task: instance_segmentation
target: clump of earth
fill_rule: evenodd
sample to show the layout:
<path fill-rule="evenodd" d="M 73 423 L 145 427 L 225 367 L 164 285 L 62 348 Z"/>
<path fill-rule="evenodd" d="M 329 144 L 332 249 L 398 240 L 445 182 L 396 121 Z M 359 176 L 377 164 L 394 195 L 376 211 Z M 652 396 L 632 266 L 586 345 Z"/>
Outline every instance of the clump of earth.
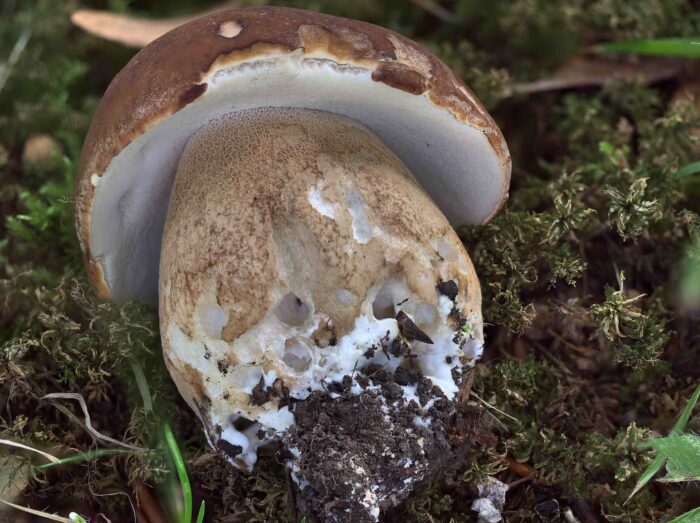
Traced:
<path fill-rule="evenodd" d="M 393 372 L 373 363 L 339 382 L 329 384 L 324 391 L 315 391 L 305 400 L 294 405 L 293 411 L 295 422 L 284 438 L 285 450 L 280 453 L 287 462 L 298 488 L 296 504 L 309 521 L 353 523 L 376 521 L 381 513 L 405 500 L 420 482 L 428 482 L 444 475 L 446 470 L 462 465 L 468 459 L 470 446 L 484 436 L 478 411 L 470 412 L 459 407 L 457 400 L 449 400 L 439 388 L 417 370 L 409 367 L 398 367 Z"/>

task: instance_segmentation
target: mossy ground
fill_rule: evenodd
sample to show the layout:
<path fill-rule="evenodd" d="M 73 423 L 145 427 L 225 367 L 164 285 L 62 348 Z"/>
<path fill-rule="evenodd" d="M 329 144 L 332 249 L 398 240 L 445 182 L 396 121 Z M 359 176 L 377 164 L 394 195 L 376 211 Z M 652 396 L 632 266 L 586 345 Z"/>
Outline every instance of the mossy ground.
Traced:
<path fill-rule="evenodd" d="M 677 298 L 683 261 L 689 243 L 700 232 L 700 188 L 696 179 L 675 177 L 677 169 L 697 158 L 700 115 L 692 101 L 676 96 L 698 70 L 692 62 L 670 80 L 648 87 L 632 82 L 583 89 L 506 97 L 515 83 L 540 78 L 597 41 L 699 34 L 698 3 L 686 0 L 495 0 L 447 0 L 441 3 L 458 23 L 443 22 L 415 3 L 398 0 L 297 0 L 271 3 L 316 9 L 386 25 L 428 45 L 462 76 L 491 109 L 509 141 L 514 163 L 511 197 L 505 209 L 487 226 L 460 229 L 483 284 L 488 353 L 475 372 L 471 400 L 491 416 L 499 443 L 483 447 L 464 470 L 417 492 L 389 519 L 407 521 L 470 521 L 475 481 L 489 473 L 512 485 L 503 516 L 509 521 L 558 521 L 569 509 L 581 521 L 662 521 L 698 503 L 699 489 L 655 484 L 622 505 L 652 455 L 637 443 L 667 429 L 700 378 L 700 325 L 696 314 L 681 307 Z M 156 317 L 142 306 L 98 303 L 86 286 L 72 223 L 71 186 L 82 140 L 101 92 L 135 51 L 89 37 L 71 26 L 67 15 L 79 5 L 74 1 L 0 2 L 0 60 L 5 60 L 24 30 L 30 35 L 0 94 L 0 436 L 63 456 L 101 446 L 82 425 L 78 403 L 40 399 L 51 392 L 82 393 L 97 431 L 149 451 L 119 454 L 42 471 L 29 466 L 40 458 L 0 446 L 0 498 L 8 497 L 12 486 L 23 489 L 18 501 L 65 514 L 72 510 L 94 517 L 103 512 L 114 522 L 132 519 L 130 499 L 141 484 L 152 486 L 164 507 L 173 506 L 173 476 L 158 429 L 166 421 L 174 427 L 189 467 L 196 499 L 205 499 L 211 521 L 291 521 L 285 473 L 273 457 L 263 458 L 252 476 L 239 475 L 208 450 L 196 418 L 179 398 L 161 360 Z M 82 6 L 163 16 L 192 12 L 208 6 L 193 0 L 87 1 Z M 63 147 L 50 166 L 31 166 L 21 158 L 26 139 L 37 133 L 50 133 Z M 145 373 L 155 408 L 146 410 L 134 375 L 136 361 Z"/>

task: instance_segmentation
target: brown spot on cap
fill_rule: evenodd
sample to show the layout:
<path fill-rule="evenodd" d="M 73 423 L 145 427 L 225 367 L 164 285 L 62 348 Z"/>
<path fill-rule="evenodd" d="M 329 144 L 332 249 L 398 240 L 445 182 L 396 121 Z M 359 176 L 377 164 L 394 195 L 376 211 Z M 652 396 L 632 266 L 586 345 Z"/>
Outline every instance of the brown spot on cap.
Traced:
<path fill-rule="evenodd" d="M 181 95 L 179 100 L 181 105 L 184 106 L 191 103 L 205 93 L 209 84 L 203 83 L 201 84 L 196 84 L 190 87 Z"/>
<path fill-rule="evenodd" d="M 425 92 L 427 88 L 427 80 L 419 73 L 400 64 L 390 63 L 382 63 L 372 74 L 372 80 L 383 83 L 389 86 L 415 95 L 419 95 Z"/>

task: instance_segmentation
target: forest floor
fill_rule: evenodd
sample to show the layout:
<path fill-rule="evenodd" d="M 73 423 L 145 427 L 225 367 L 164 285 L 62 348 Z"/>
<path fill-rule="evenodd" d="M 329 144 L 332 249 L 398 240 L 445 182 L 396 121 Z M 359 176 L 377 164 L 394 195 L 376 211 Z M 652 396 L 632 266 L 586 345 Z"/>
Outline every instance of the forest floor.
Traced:
<path fill-rule="evenodd" d="M 668 58 L 603 57 L 591 50 L 599 42 L 700 35 L 698 2 L 684 0 L 493 0 L 451 0 L 440 3 L 396 0 L 293 0 L 268 3 L 316 9 L 389 27 L 428 46 L 455 70 L 485 103 L 507 138 L 513 160 L 512 190 L 505 208 L 488 224 L 458 230 L 476 266 L 484 296 L 487 352 L 474 371 L 469 407 L 482 410 L 495 437 L 474 450 L 466 466 L 437 483 L 422 486 L 385 520 L 438 522 L 476 521 L 471 508 L 478 483 L 491 474 L 510 486 L 502 517 L 507 521 L 666 521 L 700 504 L 699 487 L 653 481 L 625 503 L 655 453 L 642 443 L 667 432 L 700 380 L 700 324 L 693 303 L 699 288 L 690 247 L 700 232 L 700 185 L 697 178 L 677 173 L 700 156 L 700 78 L 694 61 Z M 154 502 L 171 511 L 178 483 L 160 431 L 164 422 L 173 428 L 189 472 L 196 507 L 203 498 L 210 521 L 294 521 L 284 469 L 272 456 L 263 458 L 250 476 L 234 470 L 208 448 L 198 420 L 179 397 L 161 359 L 157 315 L 140 305 L 100 303 L 87 286 L 72 218 L 72 183 L 83 139 L 96 105 L 111 79 L 137 51 L 87 35 L 69 23 L 77 1 L 0 1 L 0 103 L 0 437 L 62 457 L 103 447 L 84 425 L 79 402 L 43 396 L 58 393 L 82 394 L 95 430 L 141 450 L 111 453 L 43 469 L 42 457 L 0 444 L 0 498 L 62 515 L 74 511 L 97 521 L 100 512 L 116 522 L 133 519 L 131 501 Z M 187 15 L 215 4 L 191 0 L 94 0 L 79 5 L 152 17 Z M 154 408 L 145 408 L 132 362 L 139 361 L 149 386 Z M 20 516 L 0 510 L 0 520 L 18 521 Z M 694 418 L 686 430 L 700 432 L 700 419 Z M 241 0 L 235 6 L 262 5 L 263 1 Z"/>

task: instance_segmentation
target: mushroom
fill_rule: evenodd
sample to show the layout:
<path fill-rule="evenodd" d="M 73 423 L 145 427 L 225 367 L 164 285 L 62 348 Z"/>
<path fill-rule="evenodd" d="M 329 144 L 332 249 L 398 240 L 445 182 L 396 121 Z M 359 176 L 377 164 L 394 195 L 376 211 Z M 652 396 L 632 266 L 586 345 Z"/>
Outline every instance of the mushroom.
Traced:
<path fill-rule="evenodd" d="M 313 488 L 311 449 L 299 447 L 306 440 L 300 413 L 319 414 L 303 404 L 326 405 L 371 396 L 378 422 L 398 427 L 410 410 L 413 426 L 400 428 L 411 437 L 425 428 L 439 405 L 452 409 L 464 372 L 480 355 L 483 341 L 479 282 L 467 252 L 450 224 L 484 223 L 499 209 L 507 195 L 511 162 L 502 134 L 470 90 L 435 56 L 399 34 L 370 24 L 294 9 L 266 7 L 218 12 L 176 28 L 140 51 L 112 82 L 98 108 L 85 142 L 76 183 L 76 225 L 90 282 L 99 296 L 119 301 L 134 299 L 159 306 L 164 359 L 178 390 L 203 423 L 209 443 L 236 466 L 252 469 L 259 448 L 281 440 L 300 487 Z M 376 477 L 385 473 L 370 463 L 353 471 L 367 492 L 346 491 L 359 520 L 373 518 L 406 495 Z M 439 446 L 413 447 L 415 456 L 382 461 L 387 477 L 401 467 L 404 490 L 440 472 L 428 458 Z M 364 457 L 349 448 L 348 461 L 355 464 Z"/>

